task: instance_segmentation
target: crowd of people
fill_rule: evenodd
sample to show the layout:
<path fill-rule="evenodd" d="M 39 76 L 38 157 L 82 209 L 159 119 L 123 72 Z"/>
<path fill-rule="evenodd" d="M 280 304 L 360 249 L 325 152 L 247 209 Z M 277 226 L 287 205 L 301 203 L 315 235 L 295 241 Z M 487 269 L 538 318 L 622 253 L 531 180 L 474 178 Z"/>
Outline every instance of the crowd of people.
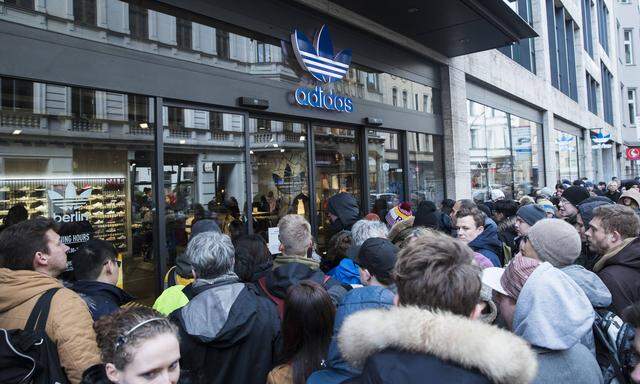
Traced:
<path fill-rule="evenodd" d="M 553 190 L 545 187 L 515 202 L 498 189 L 463 200 L 423 201 L 413 207 L 405 202 L 376 213 L 346 211 L 343 202 L 356 200 L 343 192 L 329 200 L 333 232 L 326 257 L 318 257 L 310 225 L 302 215 L 288 214 L 278 222 L 280 253 L 272 255 L 262 236 L 247 234 L 231 237 L 223 234 L 215 220 L 204 218 L 195 222 L 184 254 L 178 255 L 165 280 L 165 289 L 151 308 L 136 304 L 135 299 L 116 286 L 120 267 L 115 249 L 107 242 L 92 239 L 72 255 L 75 281 L 62 281 L 60 277 L 67 267 L 67 246 L 61 243 L 53 221 L 40 217 L 7 226 L 0 234 L 0 324 L 6 336 L 0 344 L 0 382 L 19 382 L 21 369 L 5 365 L 24 356 L 40 361 L 31 378 L 45 376 L 61 383 L 247 383 L 251 384 L 390 383 L 639 383 L 640 323 L 640 192 L 638 180 L 593 184 L 587 180 L 563 181 Z M 47 336 L 39 341 L 24 337 L 27 331 Z"/>

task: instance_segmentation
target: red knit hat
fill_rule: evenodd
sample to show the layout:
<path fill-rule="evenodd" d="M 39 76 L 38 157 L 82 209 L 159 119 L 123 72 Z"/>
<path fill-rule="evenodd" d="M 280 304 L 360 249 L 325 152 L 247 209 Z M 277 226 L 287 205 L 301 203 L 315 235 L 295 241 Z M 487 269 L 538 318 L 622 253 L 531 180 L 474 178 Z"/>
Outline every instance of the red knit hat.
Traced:
<path fill-rule="evenodd" d="M 540 265 L 540 261 L 528 257 L 520 256 L 516 256 L 509 264 L 502 275 L 500 282 L 503 288 L 513 299 L 517 300 L 518 297 L 526 281 L 536 268 Z"/>

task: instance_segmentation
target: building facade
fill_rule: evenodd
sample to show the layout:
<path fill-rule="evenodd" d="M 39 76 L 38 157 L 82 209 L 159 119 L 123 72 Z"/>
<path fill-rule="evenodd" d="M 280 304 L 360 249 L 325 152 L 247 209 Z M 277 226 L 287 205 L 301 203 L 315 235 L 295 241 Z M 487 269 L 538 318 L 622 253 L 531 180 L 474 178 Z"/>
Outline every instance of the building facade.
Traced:
<path fill-rule="evenodd" d="M 640 3 L 636 0 L 619 0 L 615 3 L 617 23 L 617 39 L 619 50 L 618 66 L 621 79 L 619 85 L 621 104 L 621 120 L 623 139 L 627 147 L 633 150 L 640 146 L 640 133 L 638 120 L 640 116 L 638 109 L 638 89 L 640 89 L 640 73 L 638 66 L 640 57 L 637 52 L 640 42 Z M 624 170 L 625 176 L 630 178 L 638 175 L 638 168 L 637 161 L 632 153 L 623 157 L 625 163 Z"/>
<path fill-rule="evenodd" d="M 74 248 L 93 235 L 110 241 L 122 252 L 125 288 L 143 299 L 159 289 L 164 270 L 185 247 L 192 221 L 213 213 L 227 234 L 246 230 L 263 235 L 272 246 L 277 241 L 276 223 L 287 213 L 302 214 L 311 222 L 320 254 L 326 251 L 332 233 L 327 207 L 329 197 L 345 191 L 356 196 L 363 214 L 372 211 L 382 214 L 397 202 L 467 198 L 497 188 L 516 198 L 537 188 L 585 176 L 596 181 L 620 174 L 621 132 L 617 68 L 614 17 L 610 0 L 559 2 L 530 0 L 483 2 L 431 2 L 422 10 L 402 1 L 388 16 L 383 10 L 347 1 L 305 0 L 226 1 L 0 0 L 0 82 L 0 216 L 5 217 L 14 205 L 24 205 L 30 216 L 46 215 L 61 223 L 63 240 Z M 611 138 L 592 146 L 592 133 Z M 438 14 L 454 15 L 445 26 Z"/>

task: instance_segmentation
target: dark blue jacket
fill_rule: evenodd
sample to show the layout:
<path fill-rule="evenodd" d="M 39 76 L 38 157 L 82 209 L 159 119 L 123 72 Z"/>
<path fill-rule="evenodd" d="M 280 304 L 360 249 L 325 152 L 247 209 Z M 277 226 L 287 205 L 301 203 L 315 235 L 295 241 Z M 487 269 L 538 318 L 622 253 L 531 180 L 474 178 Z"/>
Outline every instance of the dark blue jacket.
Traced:
<path fill-rule="evenodd" d="M 114 285 L 97 281 L 79 280 L 70 288 L 74 291 L 86 302 L 94 321 L 98 320 L 102 316 L 110 314 L 116 311 L 123 305 L 134 300 L 134 297 L 130 295 L 123 290 Z"/>
<path fill-rule="evenodd" d="M 502 242 L 499 240 L 497 226 L 493 220 L 488 220 L 485 222 L 484 231 L 468 244 L 470 248 L 488 258 L 492 262 L 495 267 L 501 267 L 500 259 L 498 255 L 502 254 Z"/>
<path fill-rule="evenodd" d="M 337 344 L 337 336 L 344 321 L 347 317 L 356 312 L 368 309 L 379 308 L 388 308 L 393 306 L 394 294 L 390 289 L 378 286 L 366 286 L 368 287 L 357 288 L 352 290 L 346 294 L 338 306 L 335 318 L 333 336 L 329 349 L 327 359 L 327 369 L 315 372 L 307 379 L 307 384 L 321 384 L 340 383 L 343 381 L 360 375 L 361 371 L 347 363 L 341 354 Z"/>

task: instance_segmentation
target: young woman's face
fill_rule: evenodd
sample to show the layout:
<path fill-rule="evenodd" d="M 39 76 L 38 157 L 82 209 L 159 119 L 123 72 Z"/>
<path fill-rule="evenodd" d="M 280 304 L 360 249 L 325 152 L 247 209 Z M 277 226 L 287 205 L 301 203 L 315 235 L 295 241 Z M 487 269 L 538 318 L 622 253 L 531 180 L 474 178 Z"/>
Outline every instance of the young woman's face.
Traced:
<path fill-rule="evenodd" d="M 113 364 L 107 364 L 106 371 L 110 380 L 118 384 L 177 384 L 180 374 L 180 368 L 179 364 L 180 354 L 179 344 L 176 336 L 170 333 L 164 333 L 156 336 L 143 342 L 133 350 L 133 360 L 121 370 L 117 370 Z"/>

